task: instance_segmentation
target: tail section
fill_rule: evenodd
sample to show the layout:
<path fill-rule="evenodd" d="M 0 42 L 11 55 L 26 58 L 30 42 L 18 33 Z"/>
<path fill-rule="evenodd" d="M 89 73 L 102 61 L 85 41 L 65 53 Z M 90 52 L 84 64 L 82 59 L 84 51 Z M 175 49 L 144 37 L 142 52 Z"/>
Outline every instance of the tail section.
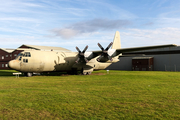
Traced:
<path fill-rule="evenodd" d="M 120 49 L 121 47 L 120 35 L 119 31 L 116 31 L 114 38 L 113 45 L 112 44 L 112 49 Z"/>

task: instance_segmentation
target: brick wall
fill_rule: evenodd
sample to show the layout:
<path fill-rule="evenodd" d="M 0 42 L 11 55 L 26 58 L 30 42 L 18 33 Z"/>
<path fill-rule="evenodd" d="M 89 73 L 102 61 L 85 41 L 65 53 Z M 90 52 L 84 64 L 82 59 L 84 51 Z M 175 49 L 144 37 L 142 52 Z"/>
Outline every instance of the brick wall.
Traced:
<path fill-rule="evenodd" d="M 8 66 L 8 62 L 11 60 L 15 59 L 18 54 L 24 50 L 16 50 L 11 53 L 9 53 L 1 49 L 0 50 L 0 69 L 5 69 L 5 70 L 9 69 Z"/>

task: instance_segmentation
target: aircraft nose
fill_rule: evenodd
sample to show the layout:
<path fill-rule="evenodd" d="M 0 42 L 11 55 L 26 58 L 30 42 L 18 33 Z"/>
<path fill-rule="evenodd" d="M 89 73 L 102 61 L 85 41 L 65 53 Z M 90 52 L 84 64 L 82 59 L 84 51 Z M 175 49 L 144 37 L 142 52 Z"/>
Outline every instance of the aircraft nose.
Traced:
<path fill-rule="evenodd" d="M 19 70 L 20 68 L 20 66 L 19 61 L 15 60 L 11 60 L 10 62 L 9 60 L 8 67 L 15 70 Z"/>

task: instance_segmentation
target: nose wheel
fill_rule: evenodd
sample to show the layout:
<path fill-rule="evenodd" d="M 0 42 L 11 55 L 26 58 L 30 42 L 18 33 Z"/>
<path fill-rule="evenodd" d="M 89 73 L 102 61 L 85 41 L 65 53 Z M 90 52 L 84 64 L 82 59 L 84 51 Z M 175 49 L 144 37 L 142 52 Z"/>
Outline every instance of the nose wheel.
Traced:
<path fill-rule="evenodd" d="M 90 72 L 84 72 L 81 74 L 86 75 L 90 75 L 92 73 Z"/>
<path fill-rule="evenodd" d="M 84 71 L 84 69 L 82 67 L 81 74 L 84 75 L 90 75 L 92 71 Z"/>

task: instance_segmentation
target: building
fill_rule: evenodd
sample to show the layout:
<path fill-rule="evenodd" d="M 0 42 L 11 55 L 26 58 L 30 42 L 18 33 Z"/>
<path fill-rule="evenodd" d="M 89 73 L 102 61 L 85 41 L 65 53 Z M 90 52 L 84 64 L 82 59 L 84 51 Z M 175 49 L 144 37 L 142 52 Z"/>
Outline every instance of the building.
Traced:
<path fill-rule="evenodd" d="M 156 49 L 140 51 L 136 52 L 132 52 L 124 53 L 122 57 L 118 58 L 121 60 L 118 62 L 113 64 L 106 69 L 117 70 L 124 70 L 128 71 L 135 70 L 134 66 L 133 61 L 135 57 L 140 57 L 141 59 L 152 58 L 153 58 L 153 69 L 151 70 L 158 71 L 180 71 L 180 46 L 176 46 L 178 47 L 171 47 Z M 140 69 L 140 66 L 139 66 L 139 70 L 145 71 L 149 69 Z M 134 55 L 135 56 L 130 56 L 130 55 Z M 137 68 L 136 70 L 138 70 Z M 144 53 L 146 54 L 143 54 Z"/>
<path fill-rule="evenodd" d="M 15 59 L 17 55 L 21 52 L 22 52 L 22 50 L 10 49 L 6 49 L 0 48 L 0 69 L 9 69 L 8 66 L 8 62 L 13 59 Z"/>

